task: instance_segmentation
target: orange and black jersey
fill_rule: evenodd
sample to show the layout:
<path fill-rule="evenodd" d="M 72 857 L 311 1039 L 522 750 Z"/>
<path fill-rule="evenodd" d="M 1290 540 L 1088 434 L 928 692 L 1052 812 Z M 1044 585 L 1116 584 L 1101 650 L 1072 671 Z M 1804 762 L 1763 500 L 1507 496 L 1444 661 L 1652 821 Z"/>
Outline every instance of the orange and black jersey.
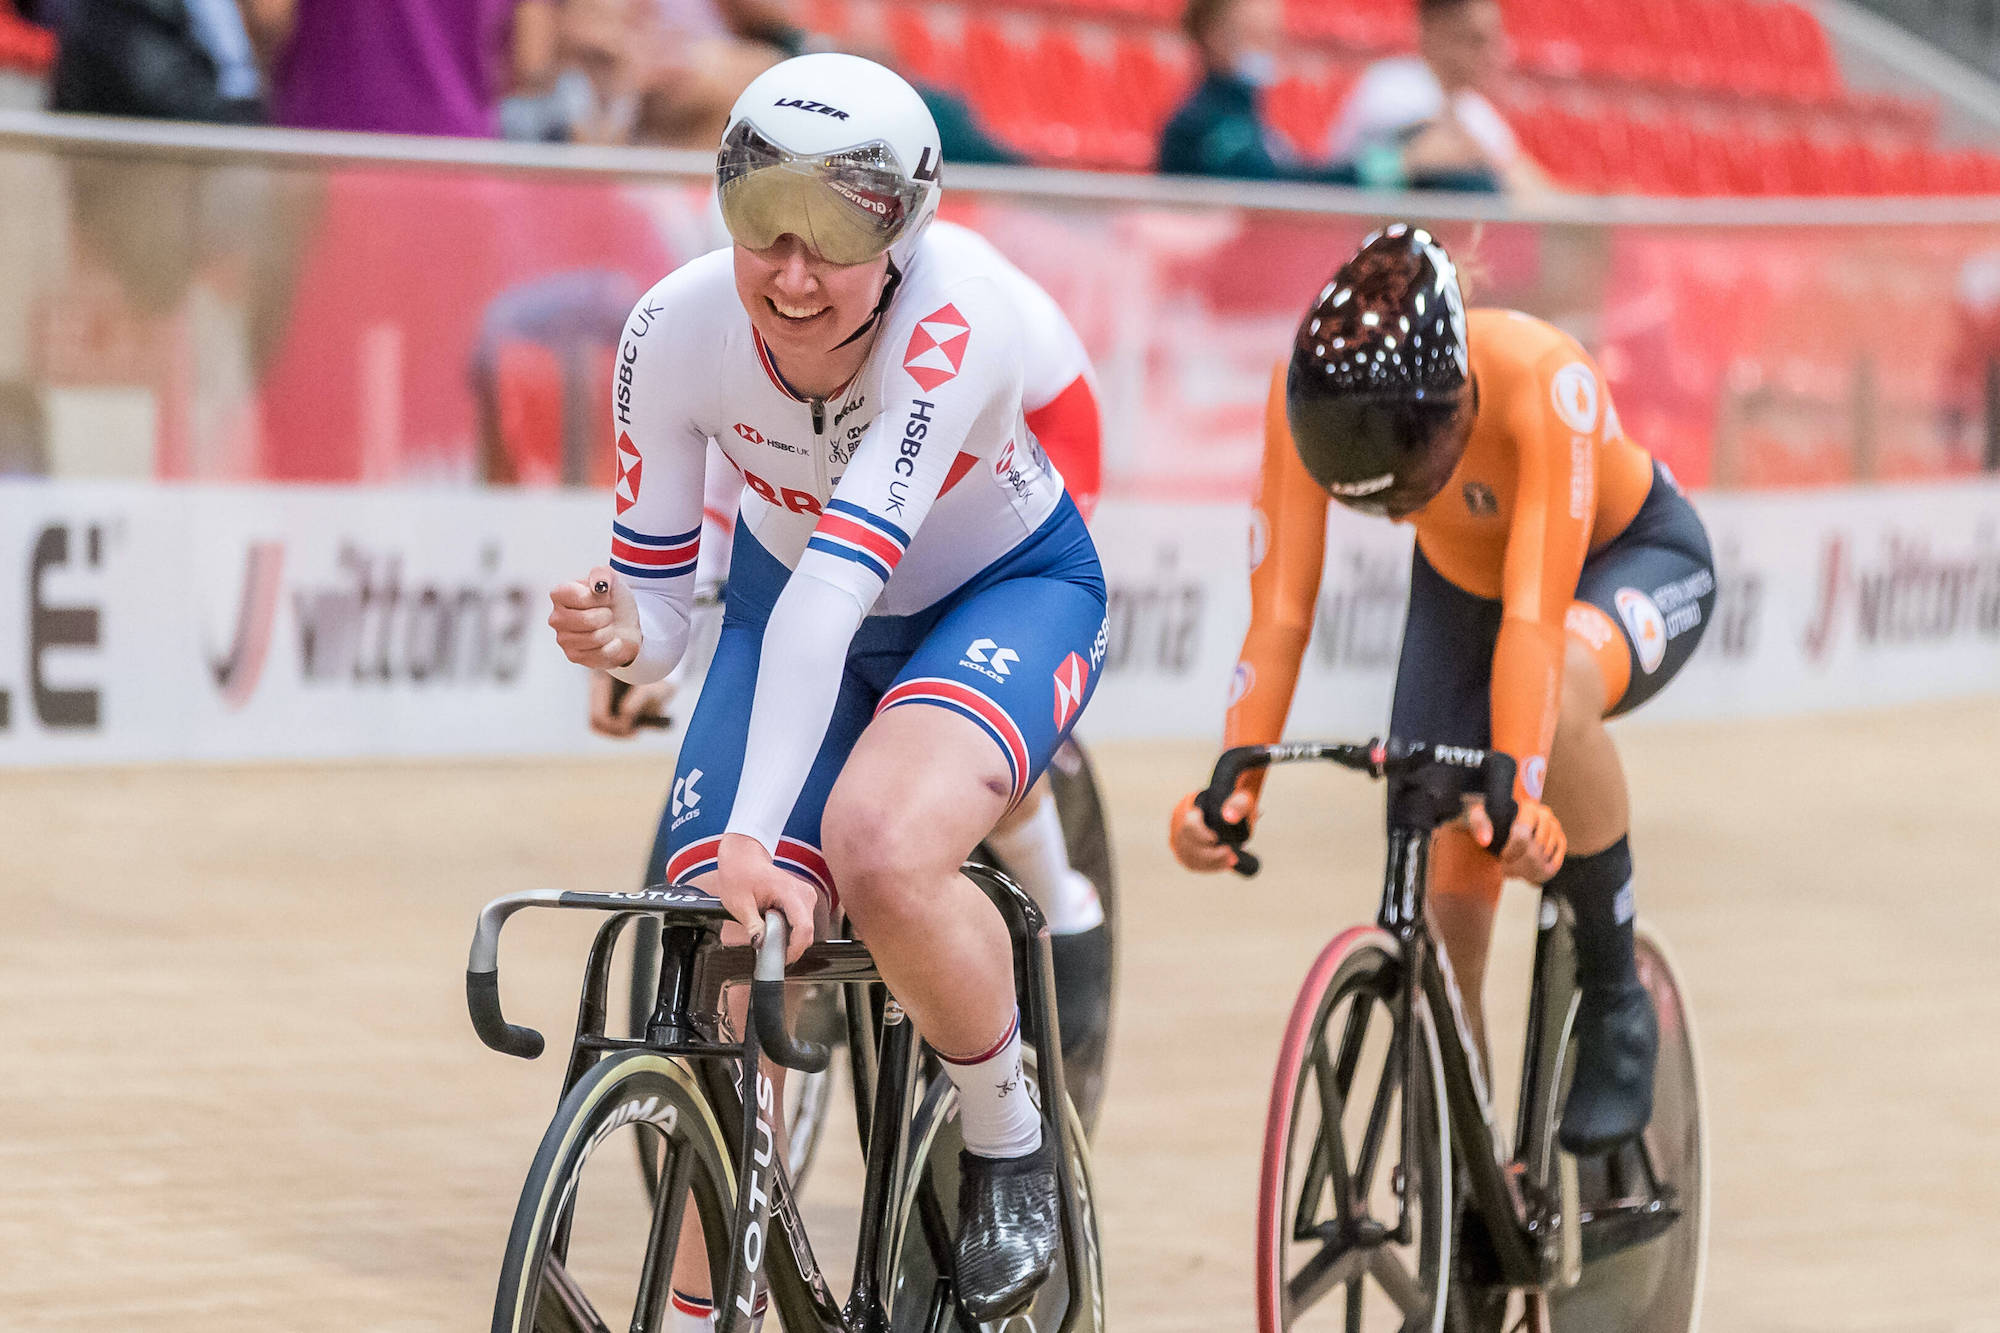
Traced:
<path fill-rule="evenodd" d="M 1491 661 L 1491 743 L 1521 761 L 1525 794 L 1537 797 L 1560 706 L 1565 627 L 1585 560 L 1627 529 L 1654 485 L 1651 456 L 1624 436 L 1596 364 L 1571 337 L 1549 324 L 1517 312 L 1478 308 L 1467 315 L 1467 336 L 1476 408 L 1469 444 L 1447 485 L 1410 518 L 1422 556 L 1445 579 L 1471 595 L 1501 603 L 1501 625 Z M 1266 414 L 1265 444 L 1253 519 L 1252 613 L 1224 735 L 1227 746 L 1274 742 L 1281 737 L 1311 626 L 1322 570 L 1329 496 L 1306 472 L 1291 441 L 1285 414 L 1285 365 L 1274 372 Z M 1623 690 L 1623 676 L 1607 685 Z"/>

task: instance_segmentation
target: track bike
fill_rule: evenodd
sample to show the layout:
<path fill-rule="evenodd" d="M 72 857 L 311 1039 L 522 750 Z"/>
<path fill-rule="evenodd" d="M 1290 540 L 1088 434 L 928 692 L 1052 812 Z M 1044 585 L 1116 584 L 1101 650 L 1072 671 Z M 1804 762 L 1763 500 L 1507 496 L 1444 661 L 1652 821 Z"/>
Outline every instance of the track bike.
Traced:
<path fill-rule="evenodd" d="M 1640 930 L 1638 973 L 1653 1001 L 1661 1033 L 1653 1118 L 1641 1138 L 1606 1155 L 1577 1160 L 1555 1138 L 1570 1069 L 1570 1028 L 1575 1011 L 1574 950 L 1566 904 L 1546 893 L 1540 905 L 1519 1103 L 1510 1147 L 1447 959 L 1425 919 L 1431 834 L 1461 814 L 1467 795 L 1483 796 L 1496 830 L 1512 827 L 1514 760 L 1487 750 L 1395 740 L 1359 744 L 1291 743 L 1227 750 L 1197 801 L 1211 830 L 1240 849 L 1249 830 L 1223 822 L 1220 809 L 1244 772 L 1274 764 L 1326 761 L 1388 780 L 1389 847 L 1377 922 L 1340 933 L 1307 972 L 1287 1026 L 1269 1105 L 1260 1181 L 1256 1259 L 1259 1329 L 1489 1333 L 1518 1328 L 1585 1333 L 1686 1333 L 1697 1325 L 1706 1245 L 1708 1171 L 1697 1048 L 1685 995 L 1658 937 Z M 1239 849 L 1238 871 L 1255 875 L 1258 858 Z"/>
<path fill-rule="evenodd" d="M 1102 1277 L 1086 1142 L 1065 1089 L 1047 935 L 1038 907 L 1003 875 L 970 863 L 963 872 L 999 907 L 1014 943 L 1022 1021 L 1045 1133 L 1056 1146 L 1062 1238 L 1058 1263 L 1025 1312 L 981 1327 L 959 1305 L 952 1269 L 959 1151 L 955 1089 L 947 1078 L 920 1083 L 923 1048 L 862 944 L 848 939 L 815 943 L 787 970 L 785 919 L 770 912 L 761 950 L 720 944 L 726 912 L 712 895 L 678 884 L 613 893 L 536 891 L 497 898 L 482 910 L 468 962 L 467 999 L 476 1032 L 494 1050 L 532 1060 L 545 1047 L 540 1033 L 506 1022 L 498 999 L 498 943 L 506 920 L 528 907 L 605 913 L 589 952 L 562 1097 L 528 1174 L 508 1238 L 491 1326 L 495 1333 L 657 1333 L 665 1324 L 673 1261 L 688 1216 L 702 1229 L 721 1333 L 746 1333 L 766 1297 L 787 1331 L 821 1333 L 1097 1333 L 1104 1328 Z M 813 1254 L 787 1166 L 775 1148 L 773 1083 L 760 1069 L 758 1052 L 793 1070 L 824 1069 L 828 1049 L 787 1031 L 784 991 L 796 982 L 838 985 L 849 998 L 848 1013 L 868 1016 L 872 1096 L 864 1130 L 867 1156 L 853 1277 L 846 1303 L 837 1302 Z M 638 921 L 659 931 L 661 960 L 653 1010 L 639 1036 L 605 1034 L 613 955 L 620 934 Z M 626 1131 L 651 1141 L 659 1170 L 658 1185 L 618 1208 L 621 1184 L 630 1192 L 629 1149 L 612 1143 Z M 728 1031 L 723 991 L 748 981 L 752 992 L 740 1038 Z M 586 1165 L 614 1158 L 621 1169 L 586 1172 Z M 609 1219 L 588 1217 L 584 1200 L 602 1205 Z"/>

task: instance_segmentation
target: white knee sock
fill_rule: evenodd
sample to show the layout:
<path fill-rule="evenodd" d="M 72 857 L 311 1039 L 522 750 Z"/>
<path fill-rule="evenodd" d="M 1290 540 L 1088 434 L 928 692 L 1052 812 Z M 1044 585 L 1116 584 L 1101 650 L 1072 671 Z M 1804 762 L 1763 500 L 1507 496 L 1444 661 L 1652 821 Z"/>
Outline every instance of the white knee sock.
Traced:
<path fill-rule="evenodd" d="M 710 1298 L 687 1295 L 676 1288 L 671 1293 L 669 1305 L 668 1333 L 714 1333 L 717 1323 Z M 753 1333 L 761 1329 L 766 1305 L 766 1295 L 760 1289 L 756 1298 L 755 1312 L 750 1326 Z"/>
<path fill-rule="evenodd" d="M 1058 809 L 1052 796 L 1044 795 L 1034 813 L 1013 828 L 993 831 L 985 841 L 1002 860 L 1005 869 L 1042 908 L 1052 934 L 1070 934 L 1092 929 L 1105 919 L 1095 886 L 1087 877 L 1070 866 Z"/>
<path fill-rule="evenodd" d="M 1022 1156 L 1035 1150 L 1041 1143 L 1041 1117 L 1023 1074 L 1018 1012 L 1003 1038 L 984 1054 L 963 1060 L 941 1054 L 947 1074 L 959 1092 L 961 1129 L 967 1150 L 980 1156 L 999 1159 Z"/>

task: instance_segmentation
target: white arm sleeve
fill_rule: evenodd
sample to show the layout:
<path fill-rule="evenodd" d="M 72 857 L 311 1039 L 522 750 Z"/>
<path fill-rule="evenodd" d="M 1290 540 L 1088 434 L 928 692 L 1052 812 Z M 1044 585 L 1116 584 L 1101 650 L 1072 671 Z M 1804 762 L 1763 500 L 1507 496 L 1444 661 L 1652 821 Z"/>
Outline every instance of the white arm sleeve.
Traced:
<path fill-rule="evenodd" d="M 726 831 L 753 837 L 773 852 L 826 734 L 853 634 L 875 602 L 943 487 L 954 462 L 971 441 L 1012 439 L 993 419 L 1008 416 L 1020 428 L 1022 372 L 1019 332 L 1009 302 L 989 279 L 974 279 L 951 290 L 949 302 L 928 316 L 892 320 L 879 336 L 899 357 L 920 327 L 958 351 L 957 367 L 941 345 L 937 369 L 896 363 L 886 371 L 884 407 L 862 439 L 774 609 L 765 631 L 741 777 Z"/>
<path fill-rule="evenodd" d="M 708 437 L 696 422 L 690 389 L 705 383 L 683 333 L 667 318 L 677 275 L 670 275 L 639 301 L 627 323 L 615 363 L 612 398 L 617 460 L 610 565 L 635 593 L 642 636 L 637 657 L 612 675 L 634 684 L 662 679 L 677 665 L 687 645 L 703 514 L 703 479 Z"/>

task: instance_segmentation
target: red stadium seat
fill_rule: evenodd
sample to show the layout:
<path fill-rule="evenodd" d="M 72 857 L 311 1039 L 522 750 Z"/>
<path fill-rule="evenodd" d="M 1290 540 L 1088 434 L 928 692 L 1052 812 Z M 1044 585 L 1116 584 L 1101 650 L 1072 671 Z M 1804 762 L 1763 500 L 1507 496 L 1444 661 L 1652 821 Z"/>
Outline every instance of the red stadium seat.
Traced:
<path fill-rule="evenodd" d="M 893 61 L 902 72 L 915 81 L 954 90 L 965 84 L 962 56 L 949 42 L 940 39 L 933 27 L 926 10 L 910 5 L 897 4 L 889 7 L 886 16 L 886 32 Z"/>
<path fill-rule="evenodd" d="M 56 37 L 51 31 L 22 20 L 6 0 L 0 0 L 0 69 L 11 69 L 36 76 L 46 73 L 53 65 L 56 53 Z"/>
<path fill-rule="evenodd" d="M 1004 137 L 1013 140 L 1033 117 L 1022 75 L 1020 53 L 998 23 L 986 17 L 972 17 L 965 23 L 961 84 L 978 112 Z"/>

